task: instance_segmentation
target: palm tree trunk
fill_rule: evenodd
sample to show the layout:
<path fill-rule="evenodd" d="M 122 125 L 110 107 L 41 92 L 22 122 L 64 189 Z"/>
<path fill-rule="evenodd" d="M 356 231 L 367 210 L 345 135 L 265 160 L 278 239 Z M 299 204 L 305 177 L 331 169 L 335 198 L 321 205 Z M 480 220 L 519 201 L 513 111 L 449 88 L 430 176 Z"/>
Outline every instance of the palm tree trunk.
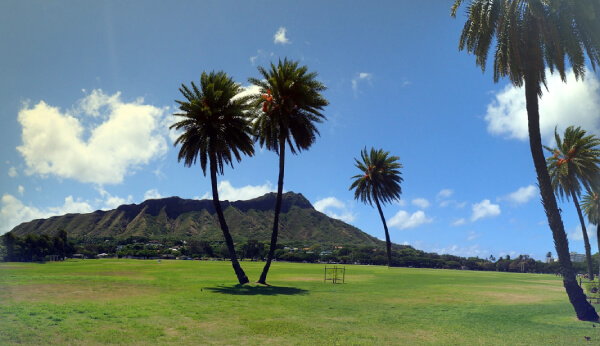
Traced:
<path fill-rule="evenodd" d="M 598 253 L 598 262 L 600 267 L 600 220 L 597 220 L 598 225 L 597 226 L 597 239 L 599 252 Z M 599 270 L 599 276 L 598 274 L 599 283 L 600 285 L 600 268 Z"/>
<path fill-rule="evenodd" d="M 277 244 L 279 220 L 279 215 L 281 210 L 282 200 L 283 182 L 284 178 L 285 150 L 285 138 L 281 137 L 279 140 L 279 169 L 278 186 L 276 203 L 275 210 L 273 227 L 271 240 L 270 247 L 266 262 L 262 272 L 259 279 L 257 282 L 258 283 L 267 285 L 266 280 L 267 276 L 276 248 Z"/>
<path fill-rule="evenodd" d="M 571 193 L 579 218 L 581 224 L 586 255 L 586 259 L 588 272 L 588 278 L 591 282 L 593 279 L 593 274 L 592 263 L 591 248 L 587 232 L 583 215 L 576 195 L 574 190 L 572 190 Z"/>
<path fill-rule="evenodd" d="M 588 321 L 597 321 L 599 317 L 595 310 L 587 300 L 582 288 L 577 283 L 570 258 L 567 238 L 562 220 L 558 208 L 548 172 L 542 146 L 539 119 L 539 108 L 537 91 L 535 85 L 535 69 L 530 69 L 525 77 L 525 83 L 526 103 L 528 118 L 528 124 L 530 147 L 535 168 L 537 175 L 539 187 L 543 205 L 553 237 L 556 251 L 559 258 L 559 263 L 562 273 L 563 283 L 570 301 L 574 308 L 578 319 Z"/>
<path fill-rule="evenodd" d="M 391 259 L 391 243 L 389 234 L 387 226 L 384 215 L 383 214 L 382 209 L 379 202 L 377 197 L 374 197 L 382 222 L 383 222 L 386 240 L 386 245 L 388 261 L 388 268 L 392 266 Z"/>
<path fill-rule="evenodd" d="M 233 268 L 240 284 L 244 284 L 250 282 L 244 271 L 241 267 L 236 256 L 234 244 L 223 214 L 222 208 L 219 199 L 217 184 L 217 177 L 216 158 L 213 153 L 210 156 L 210 169 L 213 198 L 213 202 L 225 240 L 227 248 L 228 248 Z"/>

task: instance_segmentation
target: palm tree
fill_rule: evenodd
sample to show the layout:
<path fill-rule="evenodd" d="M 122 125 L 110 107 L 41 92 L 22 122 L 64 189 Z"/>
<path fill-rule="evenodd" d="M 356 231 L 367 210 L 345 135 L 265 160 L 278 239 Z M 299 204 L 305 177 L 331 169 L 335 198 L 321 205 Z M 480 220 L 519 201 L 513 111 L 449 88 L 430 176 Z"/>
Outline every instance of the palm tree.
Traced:
<path fill-rule="evenodd" d="M 269 268 L 276 248 L 282 199 L 285 161 L 286 141 L 292 154 L 308 149 L 314 143 L 319 132 L 314 123 L 320 123 L 326 118 L 321 112 L 328 102 L 320 93 L 327 89 L 323 84 L 316 80 L 317 72 L 308 72 L 307 66 L 298 67 L 298 62 L 285 60 L 279 62 L 276 67 L 272 62 L 269 70 L 257 67 L 263 79 L 249 78 L 250 82 L 260 88 L 260 95 L 254 95 L 254 103 L 256 107 L 253 129 L 257 141 L 263 146 L 279 154 L 279 172 L 277 196 L 271 241 L 266 263 L 258 283 L 265 284 Z"/>
<path fill-rule="evenodd" d="M 583 78 L 585 71 L 585 56 L 588 56 L 593 69 L 600 61 L 600 2 L 593 0 L 561 1 L 553 0 L 470 0 L 467 10 L 467 19 L 459 43 L 459 50 L 465 49 L 476 56 L 476 65 L 485 70 L 489 49 L 494 41 L 496 45 L 494 59 L 494 81 L 498 82 L 500 78 L 508 76 L 513 85 L 525 88 L 526 105 L 528 120 L 530 147 L 543 204 L 552 233 L 566 291 L 577 315 L 580 320 L 598 320 L 598 315 L 592 306 L 585 299 L 585 295 L 577 283 L 569 255 L 568 242 L 547 169 L 541 139 L 539 120 L 539 99 L 542 95 L 542 85 L 546 86 L 546 66 L 552 71 L 557 70 L 563 81 L 566 81 L 566 73 L 565 56 L 568 57 L 571 68 L 577 78 Z M 453 17 L 464 0 L 456 0 L 450 12 Z"/>
<path fill-rule="evenodd" d="M 224 217 L 218 194 L 217 183 L 217 174 L 223 174 L 224 165 L 230 164 L 233 168 L 233 157 L 239 162 L 242 154 L 253 156 L 254 149 L 250 126 L 247 113 L 250 109 L 249 98 L 237 95 L 242 91 L 241 85 L 237 84 L 222 71 L 215 73 L 214 71 L 209 74 L 203 71 L 200 82 L 200 89 L 192 82 L 191 89 L 184 85 L 179 89 L 187 101 L 177 101 L 181 113 L 174 114 L 182 119 L 170 127 L 184 131 L 177 139 L 173 145 L 181 144 L 178 160 L 184 160 L 184 165 L 190 167 L 199 157 L 202 170 L 205 176 L 208 162 L 212 186 L 213 202 L 231 259 L 233 268 L 240 284 L 245 284 L 249 281 L 237 259 L 233 241 Z"/>
<path fill-rule="evenodd" d="M 355 158 L 356 163 L 355 166 L 362 172 L 352 177 L 354 180 L 351 185 L 350 190 L 355 189 L 355 200 L 359 199 L 364 203 L 368 203 L 372 206 L 374 201 L 378 209 L 385 231 L 388 262 L 388 267 L 391 267 L 391 243 L 387 226 L 382 210 L 381 205 L 395 201 L 400 199 L 401 192 L 400 182 L 404 180 L 400 177 L 401 173 L 399 170 L 403 166 L 398 162 L 399 157 L 393 156 L 389 156 L 389 152 L 372 148 L 368 153 L 366 147 L 361 152 L 362 162 Z"/>
<path fill-rule="evenodd" d="M 599 251 L 599 264 L 600 262 L 600 201 L 598 187 L 594 187 L 593 192 L 587 194 L 583 196 L 582 201 L 582 208 L 584 212 L 587 216 L 589 222 L 596 225 L 597 229 L 597 239 Z M 599 273 L 599 281 L 600 279 L 600 271 Z"/>
<path fill-rule="evenodd" d="M 591 183 L 600 180 L 600 169 L 598 165 L 600 162 L 600 151 L 597 147 L 600 143 L 600 139 L 592 135 L 586 136 L 586 131 L 578 127 L 571 126 L 566 129 L 562 141 L 555 128 L 555 137 L 557 148 L 543 147 L 554 155 L 547 159 L 547 165 L 553 188 L 556 195 L 562 200 L 566 197 L 567 201 L 572 198 L 578 214 L 583 234 L 589 278 L 592 280 L 593 276 L 591 250 L 584 219 L 578 200 L 581 195 L 581 190 L 584 186 L 589 192 Z"/>

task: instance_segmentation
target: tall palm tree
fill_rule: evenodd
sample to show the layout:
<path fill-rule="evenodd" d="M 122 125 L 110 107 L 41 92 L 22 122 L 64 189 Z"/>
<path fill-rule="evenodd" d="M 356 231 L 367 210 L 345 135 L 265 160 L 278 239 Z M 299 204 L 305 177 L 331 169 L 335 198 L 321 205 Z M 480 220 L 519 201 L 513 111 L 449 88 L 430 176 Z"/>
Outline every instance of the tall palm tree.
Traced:
<path fill-rule="evenodd" d="M 593 276 L 591 250 L 584 219 L 578 200 L 581 195 L 582 186 L 589 191 L 591 184 L 600 180 L 600 151 L 597 147 L 600 143 L 600 139 L 592 135 L 586 136 L 586 131 L 578 127 L 571 126 L 566 129 L 562 141 L 555 128 L 555 137 L 557 148 L 543 147 L 553 155 L 547 158 L 548 171 L 550 176 L 553 189 L 555 193 L 562 201 L 566 196 L 567 202 L 571 197 L 576 208 L 582 229 L 585 248 L 588 271 L 588 275 L 591 281 Z"/>
<path fill-rule="evenodd" d="M 217 184 L 217 174 L 223 174 L 224 165 L 231 164 L 232 168 L 234 157 L 239 163 L 242 154 L 251 156 L 255 153 L 249 120 L 247 114 L 250 110 L 249 98 L 237 95 L 242 91 L 241 86 L 228 77 L 225 72 L 209 73 L 203 72 L 201 76 L 199 89 L 192 81 L 190 90 L 185 84 L 179 89 L 187 101 L 177 101 L 181 113 L 173 114 L 181 119 L 170 127 L 184 132 L 175 141 L 174 145 L 182 144 L 177 160 L 184 160 L 184 165 L 190 167 L 199 157 L 202 170 L 205 176 L 208 162 L 212 186 L 213 202 L 231 259 L 233 268 L 240 284 L 250 282 L 237 260 L 233 241 L 227 225 L 219 199 Z"/>
<path fill-rule="evenodd" d="M 587 216 L 589 222 L 596 225 L 597 229 L 597 239 L 599 252 L 598 255 L 600 264 L 600 196 L 599 189 L 595 186 L 591 192 L 583 196 L 582 201 L 582 208 L 584 212 Z M 599 281 L 600 279 L 600 269 L 599 271 Z"/>
<path fill-rule="evenodd" d="M 362 162 L 355 158 L 356 163 L 355 165 L 362 173 L 352 177 L 354 180 L 351 185 L 350 190 L 355 189 L 355 199 L 360 200 L 364 203 L 368 203 L 372 206 L 374 201 L 378 209 L 385 231 L 388 262 L 388 267 L 391 267 L 391 243 L 387 226 L 382 210 L 381 205 L 395 201 L 400 199 L 401 192 L 400 182 L 404 180 L 400 177 L 401 173 L 399 170 L 403 166 L 398 162 L 399 157 L 393 156 L 389 156 L 389 152 L 372 148 L 368 153 L 366 147 L 361 152 Z"/>
<path fill-rule="evenodd" d="M 273 151 L 279 155 L 279 171 L 277 197 L 271 241 L 266 263 L 259 279 L 258 283 L 266 284 L 266 279 L 275 251 L 278 237 L 279 217 L 281 209 L 285 161 L 286 141 L 292 154 L 308 149 L 314 143 L 319 132 L 315 124 L 320 123 L 326 118 L 321 112 L 328 102 L 320 93 L 327 89 L 323 84 L 316 80 L 317 72 L 308 72 L 307 66 L 298 67 L 299 62 L 289 61 L 285 58 L 283 62 L 279 60 L 277 66 L 271 63 L 269 71 L 262 67 L 257 67 L 263 79 L 249 78 L 250 82 L 260 88 L 260 95 L 254 95 L 254 104 L 256 108 L 253 129 L 255 136 L 261 146 Z"/>
<path fill-rule="evenodd" d="M 539 120 L 539 99 L 542 95 L 542 85 L 546 86 L 546 67 L 552 72 L 556 70 L 565 82 L 566 74 L 565 55 L 569 60 L 570 66 L 577 78 L 583 78 L 585 71 L 585 57 L 588 57 L 593 69 L 600 61 L 600 2 L 593 0 L 561 1 L 557 0 L 470 0 L 467 10 L 467 19 L 459 43 L 459 50 L 465 49 L 476 56 L 476 65 L 485 70 L 489 50 L 492 43 L 496 43 L 494 58 L 494 81 L 498 82 L 500 78 L 508 76 L 513 85 L 525 88 L 530 146 L 543 204 L 552 233 L 566 291 L 577 315 L 580 320 L 598 320 L 598 315 L 577 283 L 569 255 L 568 242 L 547 169 L 541 139 Z M 465 0 L 456 0 L 451 10 L 451 14 L 454 18 L 458 9 Z"/>

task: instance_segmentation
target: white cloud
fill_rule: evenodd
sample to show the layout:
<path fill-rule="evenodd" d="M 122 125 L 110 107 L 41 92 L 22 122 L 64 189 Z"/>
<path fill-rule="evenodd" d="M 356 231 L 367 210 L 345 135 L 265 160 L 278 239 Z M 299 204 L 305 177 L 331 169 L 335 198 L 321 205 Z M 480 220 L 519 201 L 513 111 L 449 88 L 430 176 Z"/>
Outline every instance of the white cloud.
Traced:
<path fill-rule="evenodd" d="M 286 38 L 286 33 L 287 29 L 284 27 L 280 27 L 274 36 L 274 44 L 283 44 L 283 45 L 291 43 L 287 37 Z"/>
<path fill-rule="evenodd" d="M 419 208 L 424 209 L 428 208 L 430 206 L 430 202 L 427 199 L 423 198 L 416 198 L 412 200 L 412 204 L 419 207 Z"/>
<path fill-rule="evenodd" d="M 19 185 L 18 188 L 18 192 L 20 196 L 23 196 L 25 189 L 23 186 Z"/>
<path fill-rule="evenodd" d="M 443 189 L 437 194 L 436 199 L 439 200 L 445 199 L 451 197 L 454 192 L 452 189 Z"/>
<path fill-rule="evenodd" d="M 533 185 L 529 185 L 526 187 L 521 187 L 516 191 L 503 198 L 504 199 L 516 204 L 523 204 L 528 202 L 538 194 L 538 188 Z"/>
<path fill-rule="evenodd" d="M 482 202 L 478 203 L 472 205 L 472 209 L 473 213 L 471 217 L 471 221 L 473 222 L 480 219 L 490 217 L 494 217 L 500 215 L 501 211 L 499 205 L 493 204 L 488 199 L 484 199 Z"/>
<path fill-rule="evenodd" d="M 125 103 L 120 100 L 120 94 L 106 95 L 100 90 L 95 90 L 78 103 L 79 108 L 70 113 L 64 112 L 41 101 L 31 109 L 27 104 L 19 111 L 18 120 L 22 127 L 22 145 L 17 148 L 27 163 L 26 174 L 74 179 L 84 183 L 107 184 L 117 184 L 123 181 L 125 175 L 132 174 L 140 167 L 165 154 L 167 150 L 166 140 L 163 134 L 165 131 L 160 125 L 166 110 L 143 104 L 142 98 L 130 103 Z M 78 117 L 82 113 L 101 122 L 86 126 L 90 117 Z"/>
<path fill-rule="evenodd" d="M 264 185 L 256 186 L 247 185 L 247 186 L 239 188 L 233 187 L 229 181 L 225 180 L 220 182 L 217 187 L 219 195 L 219 199 L 222 201 L 228 200 L 231 201 L 243 200 L 247 200 L 259 197 L 264 195 L 270 192 L 276 191 L 271 183 L 267 181 Z M 207 192 L 201 197 L 196 199 L 212 199 L 212 192 Z"/>
<path fill-rule="evenodd" d="M 18 174 L 16 169 L 13 165 L 11 168 L 10 166 L 8 173 L 9 177 L 13 178 L 18 177 Z"/>
<path fill-rule="evenodd" d="M 102 198 L 96 201 L 103 203 L 102 210 L 108 210 L 115 209 L 120 206 L 126 204 L 133 204 L 133 196 L 129 194 L 127 198 L 122 198 L 117 196 L 113 196 L 101 187 L 96 187 L 97 190 L 100 194 Z"/>
<path fill-rule="evenodd" d="M 356 215 L 346 208 L 346 205 L 335 197 L 326 197 L 328 198 L 321 199 L 314 203 L 313 205 L 315 209 L 333 218 L 341 220 L 348 223 L 352 222 L 356 219 Z M 339 212 L 335 212 L 329 209 L 335 209 Z"/>
<path fill-rule="evenodd" d="M 363 81 L 367 81 L 369 85 L 372 85 L 372 75 L 371 73 L 361 72 L 363 73 L 358 73 L 355 78 L 353 78 L 351 82 L 352 84 L 352 88 L 354 92 L 354 96 L 356 97 L 358 93 L 359 89 L 359 84 Z"/>
<path fill-rule="evenodd" d="M 570 231 L 567 231 L 568 240 L 571 241 L 583 241 L 583 232 L 581 226 L 581 224 L 578 224 L 575 228 Z M 597 238 L 596 237 L 596 226 L 591 224 L 586 224 L 586 229 L 588 237 L 589 240 Z"/>
<path fill-rule="evenodd" d="M 153 199 L 158 199 L 162 198 L 162 196 L 158 191 L 157 189 L 153 189 L 146 191 L 144 196 L 144 200 Z"/>
<path fill-rule="evenodd" d="M 599 126 L 600 114 L 600 83 L 593 73 L 586 73 L 585 81 L 576 82 L 572 71 L 567 74 L 568 83 L 563 83 L 558 74 L 551 75 L 547 69 L 549 91 L 544 90 L 544 94 L 539 103 L 540 121 L 540 129 L 544 141 L 553 142 L 554 130 L 558 124 L 559 131 L 571 125 L 580 126 L 591 133 L 600 134 Z M 526 105 L 524 89 L 517 88 L 509 84 L 495 96 L 495 100 L 488 105 L 485 119 L 488 124 L 488 132 L 492 134 L 524 141 L 528 138 L 528 131 Z"/>
<path fill-rule="evenodd" d="M 25 206 L 20 200 L 9 194 L 2 195 L 2 206 L 0 210 L 0 235 L 4 234 L 23 222 L 27 222 L 32 220 L 70 213 L 88 213 L 94 210 L 88 203 L 76 200 L 71 196 L 66 197 L 63 205 L 58 207 L 51 207 L 43 210 L 32 206 Z"/>
<path fill-rule="evenodd" d="M 452 226 L 460 226 L 466 224 L 466 219 L 462 218 L 460 218 L 451 223 Z"/>
<path fill-rule="evenodd" d="M 243 89 L 237 96 L 236 94 L 236 98 L 244 97 L 259 94 L 260 92 L 260 87 L 256 85 L 250 85 L 246 86 L 243 86 L 242 89 Z"/>
<path fill-rule="evenodd" d="M 430 223 L 434 220 L 426 216 L 424 212 L 419 210 L 412 214 L 410 214 L 403 210 L 401 210 L 393 216 L 389 221 L 389 226 L 398 228 L 402 230 L 405 229 L 415 228 L 424 224 Z"/>

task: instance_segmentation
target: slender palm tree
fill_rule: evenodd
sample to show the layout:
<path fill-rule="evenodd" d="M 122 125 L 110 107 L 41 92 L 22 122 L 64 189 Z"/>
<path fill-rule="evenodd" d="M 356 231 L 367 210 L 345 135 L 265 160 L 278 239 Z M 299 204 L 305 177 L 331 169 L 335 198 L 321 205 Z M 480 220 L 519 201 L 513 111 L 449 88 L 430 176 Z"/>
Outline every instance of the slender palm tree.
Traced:
<path fill-rule="evenodd" d="M 596 225 L 598 247 L 599 251 L 598 255 L 599 257 L 599 265 L 600 263 L 600 196 L 600 190 L 596 185 L 591 192 L 587 194 L 582 197 L 582 208 L 584 212 L 587 216 L 589 222 Z M 600 279 L 600 269 L 598 278 Z"/>
<path fill-rule="evenodd" d="M 400 182 L 403 181 L 399 170 L 403 166 L 398 162 L 399 157 L 393 156 L 389 156 L 389 152 L 372 148 L 368 153 L 366 147 L 361 152 L 362 162 L 355 158 L 356 163 L 355 165 L 362 173 L 352 177 L 354 180 L 351 185 L 350 190 L 355 190 L 355 199 L 360 200 L 364 203 L 369 203 L 372 207 L 374 202 L 378 209 L 384 228 L 386 240 L 388 263 L 389 268 L 391 265 L 391 243 L 387 226 L 382 210 L 381 205 L 395 201 L 400 199 L 401 192 Z"/>
<path fill-rule="evenodd" d="M 543 147 L 553 155 L 547 158 L 548 171 L 550 176 L 553 189 L 556 195 L 562 200 L 566 198 L 568 202 L 570 196 L 576 208 L 582 229 L 585 248 L 588 271 L 588 275 L 591 281 L 593 276 L 591 250 L 584 219 L 578 200 L 581 195 L 582 186 L 589 191 L 591 184 L 600 180 L 600 150 L 597 148 L 600 143 L 600 139 L 592 135 L 586 136 L 586 131 L 578 127 L 571 126 L 566 129 L 562 141 L 555 127 L 555 137 L 557 148 Z"/>
<path fill-rule="evenodd" d="M 577 283 L 569 255 L 568 242 L 547 169 L 541 139 L 539 120 L 539 99 L 542 95 L 542 85 L 546 86 L 546 68 L 558 72 L 562 80 L 566 82 L 566 71 L 565 56 L 568 60 L 576 78 L 584 78 L 586 55 L 593 69 L 600 61 L 600 2 L 596 0 L 563 1 L 555 0 L 469 0 L 466 22 L 460 38 L 459 50 L 465 49 L 476 56 L 476 65 L 485 70 L 490 46 L 495 42 L 496 46 L 493 60 L 494 81 L 498 82 L 501 77 L 508 77 L 513 85 L 525 88 L 530 147 L 543 204 L 552 233 L 566 291 L 577 315 L 580 320 L 598 320 L 598 315 Z M 451 14 L 454 18 L 458 9 L 465 0 L 456 0 L 451 10 Z"/>
<path fill-rule="evenodd" d="M 254 96 L 255 110 L 253 124 L 254 137 L 262 146 L 279 154 L 279 172 L 277 196 L 271 241 L 266 263 L 257 283 L 266 284 L 266 279 L 276 248 L 282 199 L 285 161 L 286 141 L 292 154 L 308 149 L 314 143 L 319 132 L 315 123 L 320 123 L 326 118 L 321 112 L 328 102 L 321 94 L 326 88 L 323 84 L 316 80 L 317 72 L 308 72 L 307 66 L 298 67 L 299 62 L 280 60 L 277 66 L 271 63 L 269 71 L 262 67 L 257 67 L 263 79 L 249 78 L 250 82 L 260 88 L 260 94 Z"/>
<path fill-rule="evenodd" d="M 170 127 L 184 132 L 175 141 L 174 145 L 182 144 L 177 160 L 184 160 L 184 165 L 190 167 L 199 158 L 202 170 L 205 176 L 208 162 L 212 186 L 213 202 L 231 259 L 233 268 L 240 284 L 250 282 L 237 260 L 233 241 L 227 225 L 219 199 L 217 184 L 217 174 L 223 174 L 223 167 L 229 163 L 233 167 L 234 157 L 239 163 L 242 154 L 251 156 L 255 153 L 249 120 L 247 114 L 250 110 L 249 98 L 237 95 L 242 91 L 242 87 L 221 71 L 216 73 L 214 71 L 209 74 L 202 72 L 199 89 L 192 81 L 190 90 L 185 84 L 179 89 L 187 101 L 177 101 L 181 113 L 173 114 L 181 119 Z"/>

